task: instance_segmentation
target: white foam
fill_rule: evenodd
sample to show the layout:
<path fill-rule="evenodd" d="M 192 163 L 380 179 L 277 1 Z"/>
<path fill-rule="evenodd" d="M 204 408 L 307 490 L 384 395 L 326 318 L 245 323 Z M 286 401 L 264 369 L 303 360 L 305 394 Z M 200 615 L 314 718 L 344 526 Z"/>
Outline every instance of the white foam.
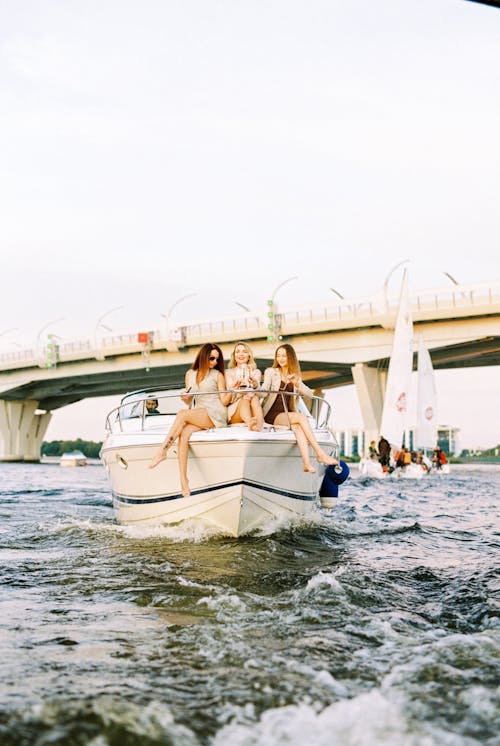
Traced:
<path fill-rule="evenodd" d="M 174 543 L 179 543 L 187 541 L 194 543 L 199 543 L 221 534 L 220 530 L 197 519 L 189 520 L 173 525 L 149 523 L 144 523 L 129 525 L 123 525 L 112 522 L 100 522 L 78 519 L 71 519 L 64 521 L 59 521 L 54 524 L 43 523 L 39 524 L 39 529 L 43 531 L 64 531 L 76 529 L 92 532 L 104 532 L 124 536 L 133 540 L 140 540 L 150 538 L 157 538 L 166 539 Z"/>
<path fill-rule="evenodd" d="M 199 543 L 215 536 L 220 535 L 220 530 L 213 526 L 205 524 L 198 520 L 185 520 L 180 524 L 171 525 L 145 524 L 125 525 L 117 526 L 119 533 L 132 539 L 157 538 L 164 538 L 174 543 L 178 543 L 188 541 L 194 543 Z"/>
<path fill-rule="evenodd" d="M 308 743 L 318 746 L 436 746 L 437 741 L 423 734 L 412 733 L 401 710 L 382 695 L 378 689 L 351 699 L 342 700 L 331 705 L 319 712 L 313 705 L 303 704 L 272 709 L 264 712 L 257 723 L 252 722 L 234 723 L 224 726 L 213 739 L 210 746 L 285 746 L 303 746 Z"/>
<path fill-rule="evenodd" d="M 267 521 L 265 525 L 255 530 L 255 535 L 260 536 L 268 536 L 283 530 L 295 528 L 303 528 L 316 525 L 320 525 L 323 521 L 324 515 L 322 511 L 313 509 L 308 514 L 297 516 L 284 516 L 276 517 Z"/>
<path fill-rule="evenodd" d="M 314 590 L 322 586 L 328 586 L 332 590 L 339 593 L 343 593 L 344 589 L 340 582 L 336 578 L 334 573 L 327 573 L 320 571 L 317 575 L 313 576 L 308 582 L 305 589 L 306 593 Z"/>
<path fill-rule="evenodd" d="M 197 601 L 197 605 L 205 605 L 207 608 L 218 611 L 227 610 L 235 610 L 244 612 L 247 608 L 243 601 L 235 594 L 223 594 L 211 597 L 205 596 Z"/>
<path fill-rule="evenodd" d="M 181 744 L 185 746 L 199 746 L 199 742 L 193 733 L 186 727 L 176 723 L 171 711 L 167 705 L 161 702 L 153 700 L 144 706 L 137 705 L 131 702 L 118 701 L 111 697 L 102 697 L 93 703 L 93 709 L 102 719 L 106 725 L 114 723 L 126 729 L 128 733 L 149 741 Z"/>

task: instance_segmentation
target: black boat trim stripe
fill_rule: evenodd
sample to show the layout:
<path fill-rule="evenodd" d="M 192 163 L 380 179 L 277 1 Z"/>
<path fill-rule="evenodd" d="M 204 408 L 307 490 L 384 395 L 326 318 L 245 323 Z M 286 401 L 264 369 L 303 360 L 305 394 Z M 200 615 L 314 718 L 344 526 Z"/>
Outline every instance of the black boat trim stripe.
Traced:
<path fill-rule="evenodd" d="M 191 492 L 191 496 L 193 496 L 241 485 L 256 487 L 270 493 L 278 494 L 287 497 L 305 501 L 314 501 L 317 497 L 317 493 L 307 494 L 294 493 L 247 480 L 237 480 L 239 481 L 229 482 L 211 486 Z M 135 498 L 122 496 L 115 492 L 112 493 L 117 502 L 121 503 L 138 505 L 149 504 L 179 499 L 183 498 L 182 494 L 178 494 L 151 498 Z"/>

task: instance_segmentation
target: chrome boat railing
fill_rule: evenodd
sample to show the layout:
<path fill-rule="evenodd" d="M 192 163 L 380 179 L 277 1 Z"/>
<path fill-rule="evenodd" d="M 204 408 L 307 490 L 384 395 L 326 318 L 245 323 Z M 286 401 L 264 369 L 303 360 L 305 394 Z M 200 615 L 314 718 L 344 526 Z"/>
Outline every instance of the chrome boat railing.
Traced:
<path fill-rule="evenodd" d="M 182 401 L 181 395 L 185 395 L 185 390 L 148 389 L 136 391 L 126 395 L 119 406 L 115 408 L 107 415 L 105 426 L 107 431 L 112 432 L 118 422 L 119 428 L 123 433 L 123 422 L 132 419 L 140 419 L 141 426 L 139 431 L 145 431 L 146 420 L 150 424 L 152 416 L 175 416 L 179 410 L 188 408 Z M 298 408 L 313 420 L 312 427 L 318 430 L 327 429 L 331 413 L 331 405 L 320 396 L 303 397 L 293 392 L 279 391 L 259 388 L 255 389 L 247 389 L 233 390 L 226 389 L 216 393 L 212 392 L 190 391 L 188 395 L 197 398 L 209 396 L 217 396 L 221 393 L 242 394 L 253 393 L 263 398 L 268 394 L 280 394 L 285 412 L 294 411 L 287 406 L 291 396 L 299 401 Z M 155 400 L 160 410 L 153 414 L 147 411 L 146 400 Z M 306 406 L 304 399 L 310 402 L 310 407 Z"/>

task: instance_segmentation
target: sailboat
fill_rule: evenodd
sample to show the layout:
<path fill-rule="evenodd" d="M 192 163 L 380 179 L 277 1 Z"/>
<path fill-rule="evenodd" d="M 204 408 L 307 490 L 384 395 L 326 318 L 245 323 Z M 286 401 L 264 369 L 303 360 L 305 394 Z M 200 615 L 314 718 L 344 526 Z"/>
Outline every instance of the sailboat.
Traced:
<path fill-rule="evenodd" d="M 387 439 L 393 448 L 398 449 L 402 446 L 407 420 L 410 397 L 411 374 L 413 367 L 413 327 L 407 282 L 406 269 L 403 278 L 399 305 L 388 372 L 380 430 L 381 434 Z"/>
<path fill-rule="evenodd" d="M 407 273 L 405 269 L 403 278 L 390 358 L 381 423 L 380 432 L 389 442 L 394 450 L 400 449 L 403 441 L 410 397 L 411 374 L 413 366 L 413 327 L 407 282 Z M 365 476 L 376 478 L 383 478 L 389 475 L 376 460 L 365 458 L 360 460 L 360 472 Z"/>
<path fill-rule="evenodd" d="M 407 273 L 405 269 L 402 283 L 389 366 L 380 428 L 380 432 L 389 442 L 394 451 L 401 450 L 407 425 L 410 397 L 411 376 L 413 368 L 413 326 L 407 280 Z M 426 349 L 428 360 L 423 356 L 421 365 L 426 367 L 422 378 L 422 394 L 419 387 L 419 401 L 426 402 L 427 414 L 432 410 L 433 418 L 435 411 L 435 398 L 433 406 L 428 398 L 431 390 L 430 384 L 434 380 L 428 376 L 428 362 L 433 376 L 429 353 Z M 360 460 L 360 473 L 374 478 L 384 478 L 388 475 L 377 461 L 367 458 Z M 420 465 L 412 462 L 402 467 L 397 467 L 391 474 L 407 478 L 421 478 L 427 471 Z M 427 440 L 429 433 L 421 428 L 421 437 Z"/>
<path fill-rule="evenodd" d="M 420 337 L 418 351 L 418 363 L 417 374 L 418 378 L 417 401 L 417 424 L 415 436 L 415 444 L 417 449 L 423 453 L 423 465 L 428 471 L 432 466 L 432 462 L 428 456 L 433 450 L 437 441 L 437 397 L 434 371 L 430 355 L 422 337 Z M 438 471 L 443 474 L 449 472 L 449 464 L 444 464 Z"/>
<path fill-rule="evenodd" d="M 433 464 L 426 454 L 432 451 L 437 440 L 437 411 L 436 404 L 437 398 L 434 372 L 430 355 L 422 337 L 420 337 L 418 346 L 417 385 L 417 424 L 415 434 L 415 446 L 423 454 L 422 459 L 424 469 L 429 470 Z"/>

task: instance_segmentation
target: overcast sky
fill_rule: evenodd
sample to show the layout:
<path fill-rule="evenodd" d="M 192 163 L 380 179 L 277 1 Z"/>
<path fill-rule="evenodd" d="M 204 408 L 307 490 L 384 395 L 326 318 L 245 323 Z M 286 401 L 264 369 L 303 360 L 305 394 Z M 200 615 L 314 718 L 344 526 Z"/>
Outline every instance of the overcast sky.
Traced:
<path fill-rule="evenodd" d="M 462 283 L 500 280 L 498 269 L 500 148 L 500 10 L 465 0 L 308 0 L 140 0 L 0 0 L 0 240 L 1 244 L 0 351 L 33 345 L 42 326 L 63 317 L 51 328 L 65 339 L 93 335 L 99 317 L 113 307 L 124 305 L 106 321 L 116 331 L 160 328 L 161 314 L 185 294 L 197 293 L 174 310 L 177 321 L 237 313 L 236 301 L 260 311 L 273 288 L 292 274 L 300 278 L 279 291 L 282 306 L 332 299 L 332 285 L 348 298 L 378 292 L 389 270 L 401 259 L 410 258 L 413 289 L 446 285 L 445 270 Z M 495 445 L 500 439 L 497 422 L 484 415 L 500 404 L 499 370 L 439 374 L 441 420 L 462 427 L 465 444 Z M 55 414 L 46 437 L 102 435 L 102 400 L 77 404 Z M 357 424 L 357 405 L 352 386 L 337 396 L 337 414 L 348 424 Z"/>

